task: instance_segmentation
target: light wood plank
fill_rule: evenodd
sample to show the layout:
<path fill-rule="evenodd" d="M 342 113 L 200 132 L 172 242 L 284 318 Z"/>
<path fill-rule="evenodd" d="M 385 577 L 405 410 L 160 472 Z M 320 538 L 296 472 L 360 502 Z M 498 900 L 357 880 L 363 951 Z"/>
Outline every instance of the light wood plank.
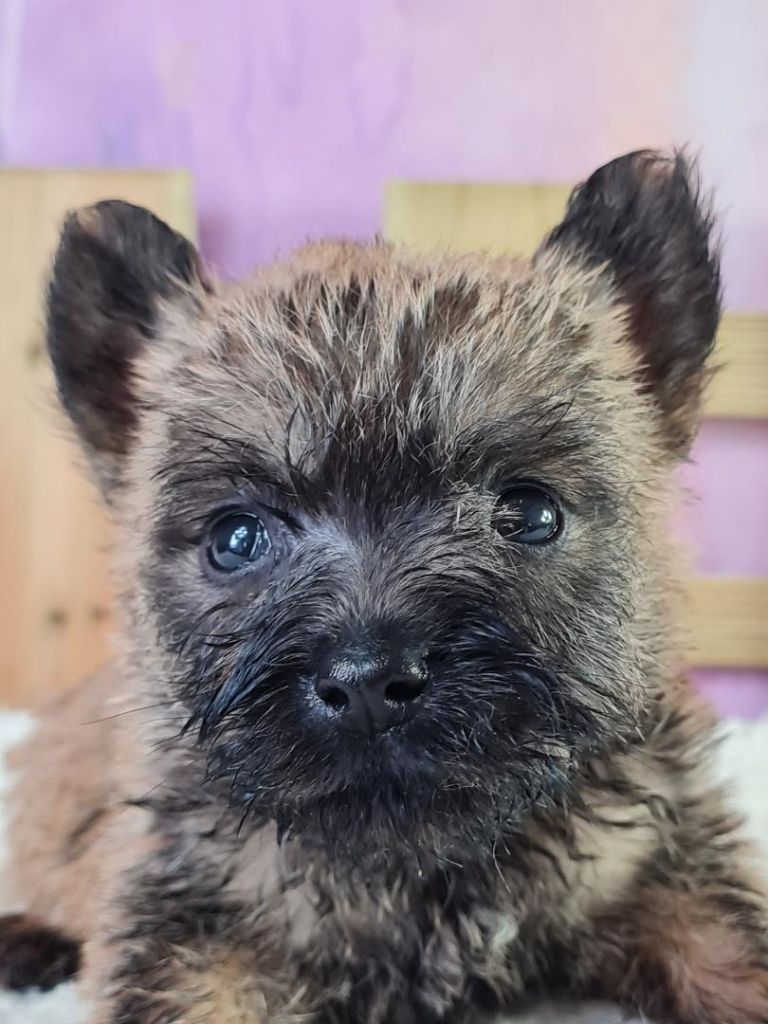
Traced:
<path fill-rule="evenodd" d="M 0 363 L 0 623 L 0 704 L 34 704 L 42 695 L 69 685 L 96 668 L 107 655 L 111 597 L 105 555 L 110 533 L 95 496 L 76 463 L 76 451 L 56 404 L 42 337 L 44 283 L 62 218 L 69 209 L 107 198 L 120 198 L 144 205 L 187 234 L 194 235 L 195 223 L 190 179 L 183 172 L 1 170 L 0 175 Z"/>
<path fill-rule="evenodd" d="M 507 253 L 529 257 L 542 239 L 561 219 L 570 190 L 568 185 L 455 184 L 436 182 L 391 182 L 386 189 L 385 232 L 389 238 L 422 250 L 487 251 L 496 254 Z M 768 316 L 732 314 L 724 316 L 714 359 L 722 368 L 709 386 L 704 413 L 710 417 L 749 419 L 768 418 Z"/>
<path fill-rule="evenodd" d="M 434 182 L 391 182 L 386 189 L 385 231 L 388 238 L 405 243 L 422 250 L 451 249 L 458 251 L 488 251 L 495 254 L 508 253 L 524 256 L 532 255 L 546 233 L 558 223 L 562 216 L 570 190 L 568 185 L 549 185 L 459 184 Z"/>
<path fill-rule="evenodd" d="M 695 665 L 702 667 L 743 668 L 768 669 L 768 580 L 759 578 L 701 577 L 691 581 L 689 592 L 688 624 L 693 649 L 692 660 Z"/>
<path fill-rule="evenodd" d="M 760 314 L 727 314 L 723 317 L 713 361 L 720 367 L 708 388 L 704 409 L 705 415 L 711 418 L 768 419 L 768 316 Z"/>

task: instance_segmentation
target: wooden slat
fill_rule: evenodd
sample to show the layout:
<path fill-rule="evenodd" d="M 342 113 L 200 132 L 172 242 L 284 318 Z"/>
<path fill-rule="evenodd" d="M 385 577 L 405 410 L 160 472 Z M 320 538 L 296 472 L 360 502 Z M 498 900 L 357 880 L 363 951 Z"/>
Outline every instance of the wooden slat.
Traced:
<path fill-rule="evenodd" d="M 95 668 L 106 657 L 110 599 L 105 554 L 109 531 L 92 489 L 75 463 L 77 454 L 56 407 L 41 332 L 44 281 L 61 220 L 67 210 L 105 198 L 121 198 L 149 207 L 180 230 L 193 235 L 195 226 L 190 179 L 182 172 L 63 171 L 1 170 L 0 183 L 0 438 L 0 704 L 33 704 L 42 695 L 68 685 Z"/>
<path fill-rule="evenodd" d="M 532 255 L 546 233 L 558 223 L 562 216 L 570 190 L 568 185 L 516 185 L 488 184 L 478 185 L 420 182 L 393 182 L 388 185 L 386 195 L 385 230 L 387 237 L 421 249 L 447 248 L 459 251 L 489 251 L 495 254 L 508 253 L 524 256 Z"/>
<path fill-rule="evenodd" d="M 714 360 L 721 368 L 711 383 L 705 400 L 705 414 L 710 418 L 768 419 L 768 316 L 759 314 L 725 314 L 719 332 Z"/>
<path fill-rule="evenodd" d="M 386 191 L 385 230 L 387 237 L 422 250 L 437 249 L 474 250 L 530 256 L 546 234 L 562 217 L 570 187 L 565 185 L 460 184 L 419 182 L 392 182 Z M 748 419 L 768 418 L 768 315 L 726 314 L 719 334 L 715 360 L 722 367 L 709 388 L 705 410 L 709 417 Z"/>
<path fill-rule="evenodd" d="M 693 646 L 692 663 L 704 667 L 743 668 L 768 668 L 768 580 L 724 577 L 702 577 L 691 582 L 689 592 L 689 631 Z"/>

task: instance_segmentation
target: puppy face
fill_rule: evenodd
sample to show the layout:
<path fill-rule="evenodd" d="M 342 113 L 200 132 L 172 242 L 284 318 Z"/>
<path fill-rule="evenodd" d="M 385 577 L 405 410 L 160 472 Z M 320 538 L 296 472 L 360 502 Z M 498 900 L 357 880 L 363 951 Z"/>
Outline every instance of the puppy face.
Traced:
<path fill-rule="evenodd" d="M 718 273 L 707 220 L 683 160 L 636 153 L 602 169 L 574 194 L 567 216 L 530 263 L 416 257 L 381 244 L 312 246 L 242 286 L 213 291 L 190 246 L 147 213 L 121 204 L 101 204 L 66 223 L 51 289 L 48 337 L 62 392 L 120 526 L 127 659 L 169 704 L 170 743 L 192 743 L 207 765 L 207 786 L 249 820 L 276 819 L 281 829 L 355 856 L 395 846 L 448 854 L 464 843 L 491 845 L 537 807 L 564 796 L 586 758 L 634 742 L 674 665 L 666 591 L 669 472 L 692 436 L 704 372 L 718 317 Z"/>

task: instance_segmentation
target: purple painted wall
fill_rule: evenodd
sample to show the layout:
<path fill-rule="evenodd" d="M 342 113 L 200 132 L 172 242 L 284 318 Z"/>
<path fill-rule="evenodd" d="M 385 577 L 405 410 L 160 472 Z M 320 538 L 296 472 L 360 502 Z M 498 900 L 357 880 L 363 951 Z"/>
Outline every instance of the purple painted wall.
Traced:
<path fill-rule="evenodd" d="M 307 237 L 323 234 L 368 235 L 379 227 L 383 182 L 392 177 L 492 180 L 574 180 L 624 149 L 688 142 L 701 154 L 706 180 L 716 186 L 725 218 L 727 299 L 732 308 L 768 310 L 768 5 L 762 0 L 646 0 L 641 5 L 600 0 L 259 0 L 133 0 L 0 0 L 0 161 L 31 165 L 186 166 L 196 175 L 204 252 L 227 274 L 236 274 Z M 700 497 L 688 524 L 708 572 L 768 574 L 768 427 L 721 423 L 707 425 L 685 480 Z M 702 684 L 720 705 L 747 715 L 768 707 L 768 680 L 752 673 L 703 673 Z"/>

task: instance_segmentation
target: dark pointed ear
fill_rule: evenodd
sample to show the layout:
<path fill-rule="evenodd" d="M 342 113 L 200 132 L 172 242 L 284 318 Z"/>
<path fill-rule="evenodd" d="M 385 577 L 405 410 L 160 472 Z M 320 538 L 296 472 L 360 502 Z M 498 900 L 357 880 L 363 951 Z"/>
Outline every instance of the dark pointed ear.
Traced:
<path fill-rule="evenodd" d="M 136 423 L 137 403 L 133 367 L 144 347 L 155 343 L 160 302 L 185 304 L 193 314 L 209 287 L 194 246 L 147 210 L 121 201 L 106 201 L 70 214 L 64 223 L 49 286 L 47 316 L 47 340 L 61 399 L 73 422 L 106 494 L 119 482 L 121 461 L 129 448 Z"/>
<path fill-rule="evenodd" d="M 708 377 L 706 362 L 713 346 L 720 315 L 721 296 L 719 262 L 710 205 L 701 198 L 696 171 L 680 153 L 668 156 L 652 151 L 641 151 L 626 155 L 600 168 L 572 193 L 563 222 L 551 232 L 538 253 L 560 247 L 591 263 L 605 265 L 628 308 L 631 337 L 640 354 L 644 382 L 661 409 L 669 444 L 676 453 L 685 454 L 695 434 L 702 391 Z"/>

